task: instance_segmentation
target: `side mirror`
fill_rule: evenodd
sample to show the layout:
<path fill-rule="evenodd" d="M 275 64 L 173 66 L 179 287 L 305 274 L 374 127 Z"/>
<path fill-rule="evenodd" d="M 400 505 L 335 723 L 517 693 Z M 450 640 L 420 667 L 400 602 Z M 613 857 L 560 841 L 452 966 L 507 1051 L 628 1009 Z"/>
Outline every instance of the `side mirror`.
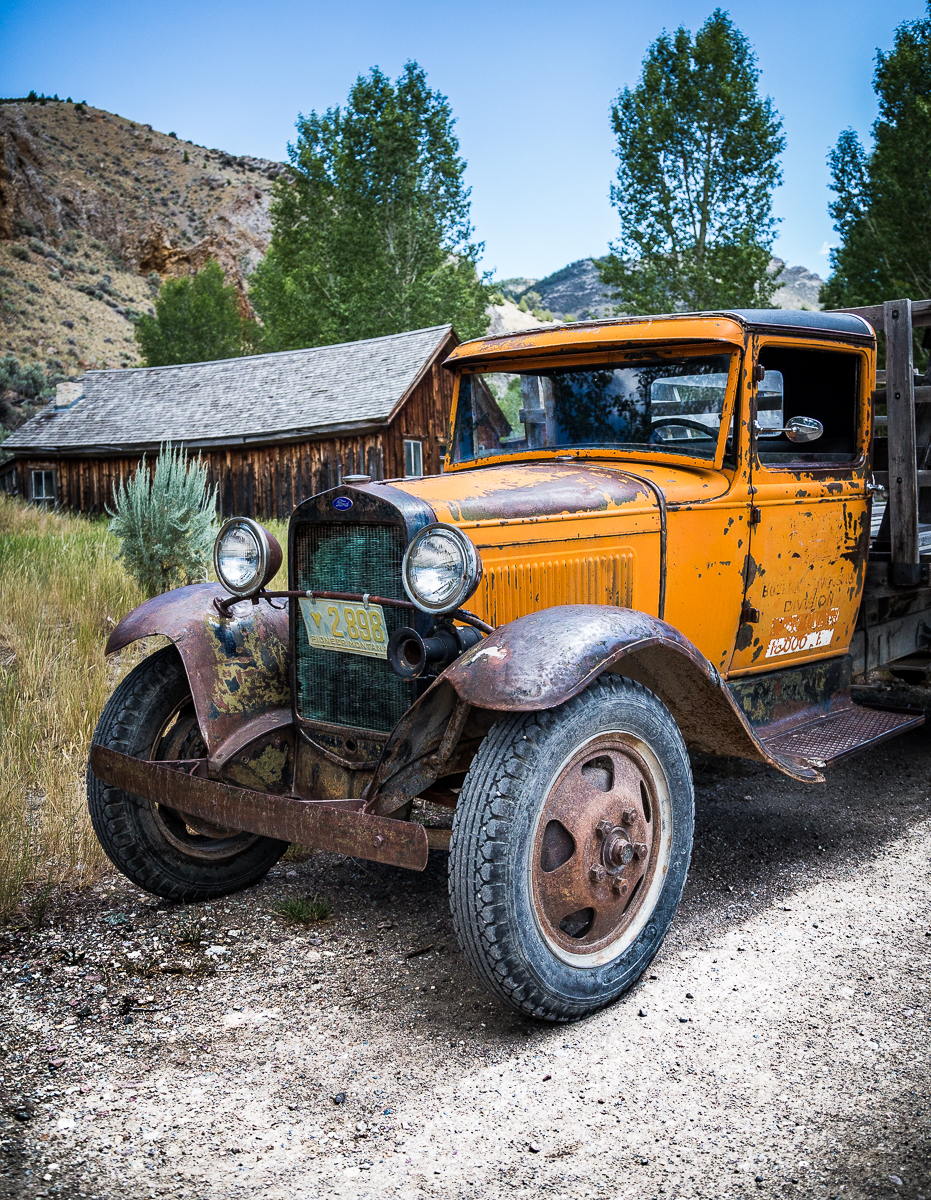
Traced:
<path fill-rule="evenodd" d="M 813 441 L 821 437 L 824 431 L 823 425 L 818 419 L 802 416 L 798 416 L 790 419 L 783 431 L 788 439 L 795 443 L 804 443 Z"/>

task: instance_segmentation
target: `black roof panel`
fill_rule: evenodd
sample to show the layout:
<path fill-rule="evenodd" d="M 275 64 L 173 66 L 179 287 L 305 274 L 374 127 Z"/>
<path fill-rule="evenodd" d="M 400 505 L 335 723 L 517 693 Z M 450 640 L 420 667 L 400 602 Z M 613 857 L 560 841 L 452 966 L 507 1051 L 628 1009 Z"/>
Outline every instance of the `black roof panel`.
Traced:
<path fill-rule="evenodd" d="M 801 310 L 771 309 L 728 309 L 725 315 L 733 315 L 751 327 L 781 327 L 815 334 L 819 332 L 847 335 L 874 336 L 873 327 L 862 318 L 854 314 Z"/>

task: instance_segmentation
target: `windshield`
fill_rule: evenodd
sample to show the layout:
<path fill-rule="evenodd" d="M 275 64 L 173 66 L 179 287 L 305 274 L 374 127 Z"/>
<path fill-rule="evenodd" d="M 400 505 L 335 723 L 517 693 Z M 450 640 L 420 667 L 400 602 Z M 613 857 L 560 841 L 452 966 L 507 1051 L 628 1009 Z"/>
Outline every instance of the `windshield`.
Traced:
<path fill-rule="evenodd" d="M 732 353 L 699 356 L 632 358 L 616 363 L 510 373 L 464 373 L 460 380 L 454 435 L 453 462 L 465 462 L 490 455 L 519 453 L 526 450 L 562 448 L 608 448 L 671 453 L 713 460 L 725 403 Z M 733 418 L 728 436 L 729 451 L 733 435 Z"/>

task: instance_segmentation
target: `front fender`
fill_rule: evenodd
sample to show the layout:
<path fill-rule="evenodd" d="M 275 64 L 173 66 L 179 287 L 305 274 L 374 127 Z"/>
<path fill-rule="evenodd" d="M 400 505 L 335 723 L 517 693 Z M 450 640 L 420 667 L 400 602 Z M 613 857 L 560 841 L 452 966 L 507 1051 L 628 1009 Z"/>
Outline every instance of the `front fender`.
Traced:
<path fill-rule="evenodd" d="M 212 766 L 221 766 L 235 752 L 262 734 L 291 724 L 288 610 L 261 600 L 256 606 L 247 600 L 234 605 L 228 618 L 221 616 L 213 602 L 222 593 L 217 584 L 205 583 L 179 588 L 144 602 L 120 621 L 107 640 L 106 654 L 112 653 L 141 638 L 157 634 L 168 638 L 178 649 L 189 681 L 197 718 Z"/>
<path fill-rule="evenodd" d="M 593 605 L 566 605 L 546 609 L 517 619 L 502 627 L 457 659 L 441 677 L 450 684 L 460 699 L 477 708 L 504 711 L 537 711 L 551 708 L 579 694 L 599 675 L 609 670 L 642 682 L 665 703 L 690 748 L 710 754 L 741 757 L 766 762 L 795 777 L 809 781 L 820 778 L 818 773 L 797 763 L 777 759 L 759 740 L 715 667 L 673 625 L 636 610 Z"/>
<path fill-rule="evenodd" d="M 797 761 L 774 755 L 758 738 L 715 667 L 672 625 L 639 611 L 595 605 L 566 605 L 546 609 L 505 624 L 457 659 L 412 706 L 392 732 L 366 797 L 368 811 L 389 813 L 444 775 L 468 767 L 466 759 L 499 713 L 548 710 L 581 693 L 598 676 L 609 670 L 641 682 L 666 704 L 690 749 L 720 756 L 734 756 L 765 762 L 794 778 L 808 782 L 821 781 L 821 774 Z"/>

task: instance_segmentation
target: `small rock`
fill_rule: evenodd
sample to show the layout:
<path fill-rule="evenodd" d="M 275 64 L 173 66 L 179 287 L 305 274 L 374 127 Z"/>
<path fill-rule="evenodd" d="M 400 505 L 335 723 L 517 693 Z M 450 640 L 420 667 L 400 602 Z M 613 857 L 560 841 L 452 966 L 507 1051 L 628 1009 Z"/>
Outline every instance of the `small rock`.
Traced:
<path fill-rule="evenodd" d="M 545 1082 L 550 1081 L 552 1078 L 551 1074 L 546 1074 L 542 1077 L 542 1081 Z"/>
<path fill-rule="evenodd" d="M 48 1064 L 50 1068 L 57 1069 L 64 1065 L 65 1060 L 62 1058 L 53 1058 L 55 1059 L 50 1059 Z"/>
<path fill-rule="evenodd" d="M 894 1186 L 899 1187 L 903 1187 L 903 1182 L 901 1178 L 895 1175 L 889 1175 L 888 1177 L 890 1181 Z"/>
<path fill-rule="evenodd" d="M 346 1094 L 343 1092 L 338 1092 L 333 1098 L 333 1103 L 337 1105 L 341 1105 L 345 1103 L 346 1099 Z"/>
<path fill-rule="evenodd" d="M 694 997 L 692 993 L 688 992 L 685 994 L 685 998 L 690 999 L 694 999 Z"/>
<path fill-rule="evenodd" d="M 539 1153 L 541 1148 L 538 1144 L 534 1142 L 530 1142 L 528 1146 L 529 1150 L 533 1153 Z"/>
<path fill-rule="evenodd" d="M 648 1012 L 647 1008 L 641 1007 L 638 1011 L 638 1017 L 646 1017 Z"/>

